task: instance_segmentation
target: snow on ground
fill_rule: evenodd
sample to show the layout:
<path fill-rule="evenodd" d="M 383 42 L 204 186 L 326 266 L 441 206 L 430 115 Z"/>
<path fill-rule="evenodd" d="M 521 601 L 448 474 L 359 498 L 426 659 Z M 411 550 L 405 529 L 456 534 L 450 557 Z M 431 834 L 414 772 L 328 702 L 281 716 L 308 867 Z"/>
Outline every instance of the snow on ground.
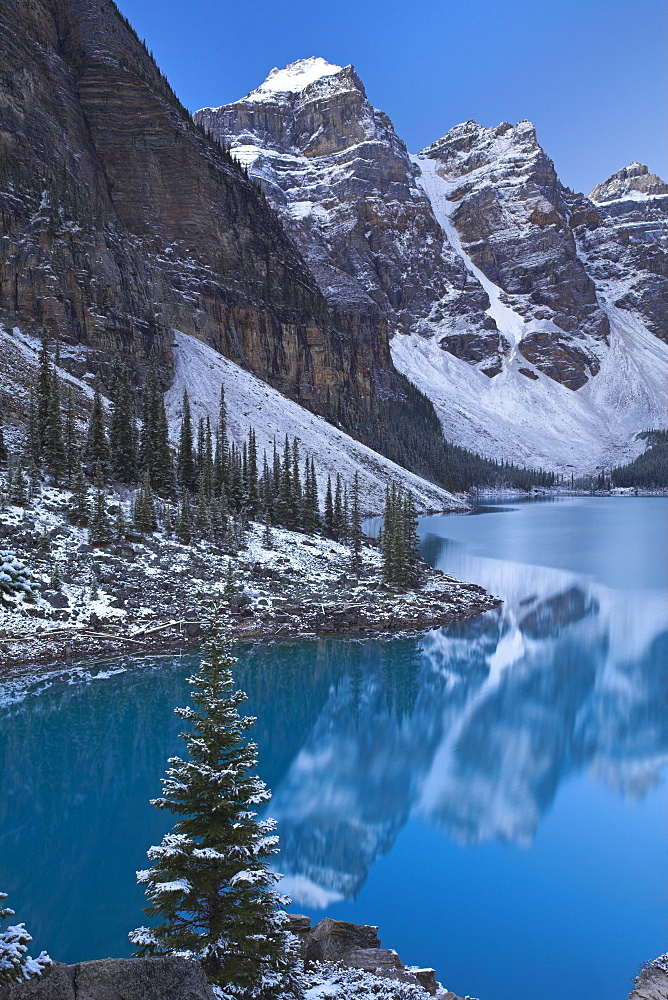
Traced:
<path fill-rule="evenodd" d="M 644 450 L 644 443 L 633 438 L 641 429 L 666 427 L 668 420 L 668 345 L 654 337 L 633 313 L 617 309 L 602 295 L 611 323 L 610 348 L 601 360 L 601 371 L 576 393 L 533 368 L 536 381 L 519 373 L 519 367 L 534 368 L 518 355 L 517 346 L 523 335 L 536 329 L 535 322 L 529 323 L 501 301 L 501 291 L 475 267 L 462 248 L 449 216 L 454 204 L 447 201 L 448 185 L 437 173 L 434 159 L 414 157 L 422 172 L 420 183 L 431 200 L 437 218 L 454 248 L 490 296 L 489 312 L 512 345 L 501 373 L 491 379 L 438 347 L 436 339 L 396 334 L 392 342 L 392 357 L 397 368 L 431 399 L 450 441 L 496 458 L 504 457 L 520 464 L 582 474 L 627 463 Z"/>
<path fill-rule="evenodd" d="M 239 446 L 246 440 L 251 426 L 255 429 L 260 460 L 264 450 L 271 461 L 274 440 L 281 449 L 286 434 L 299 438 L 303 455 L 314 455 L 321 493 L 325 488 L 327 476 L 339 473 L 348 484 L 359 474 L 365 512 L 374 513 L 383 511 L 385 488 L 393 483 L 411 491 L 420 510 L 465 509 L 465 504 L 437 486 L 404 469 L 350 437 L 320 417 L 313 414 L 221 355 L 208 345 L 179 331 L 174 331 L 175 379 L 165 398 L 172 439 L 177 441 L 184 389 L 188 391 L 195 427 L 200 417 L 209 417 L 213 428 L 217 425 L 221 384 L 225 387 L 229 435 Z"/>

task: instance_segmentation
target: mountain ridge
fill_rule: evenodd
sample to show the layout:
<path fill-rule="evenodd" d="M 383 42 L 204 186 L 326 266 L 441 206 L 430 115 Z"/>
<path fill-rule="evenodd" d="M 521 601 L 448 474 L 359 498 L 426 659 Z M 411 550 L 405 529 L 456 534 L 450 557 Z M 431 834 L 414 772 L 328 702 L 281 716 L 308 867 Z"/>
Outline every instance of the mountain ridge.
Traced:
<path fill-rule="evenodd" d="M 335 73 L 329 63 L 326 91 L 313 79 L 297 92 L 266 94 L 260 116 L 248 98 L 194 114 L 196 119 L 226 143 L 259 183 L 311 267 L 327 300 L 337 308 L 370 300 L 386 319 L 394 363 L 435 403 L 446 439 L 489 455 L 577 473 L 614 465 L 639 452 L 634 433 L 665 422 L 665 391 L 660 386 L 668 371 L 668 354 L 645 339 L 643 329 L 663 341 L 668 338 L 668 278 L 661 222 L 653 227 L 650 246 L 633 243 L 621 264 L 617 261 L 619 232 L 611 223 L 609 209 L 562 185 L 530 122 L 486 128 L 472 121 L 459 125 L 418 154 L 410 155 L 385 114 L 372 107 L 352 66 Z M 624 385 L 611 369 L 629 354 L 631 385 Z M 534 432 L 525 442 L 526 421 L 511 416 L 528 405 L 533 411 Z M 632 287 L 621 297 L 609 279 L 622 270 Z M 474 372 L 483 374 L 493 387 L 484 389 Z M 506 438 L 494 427 L 501 422 Z"/>

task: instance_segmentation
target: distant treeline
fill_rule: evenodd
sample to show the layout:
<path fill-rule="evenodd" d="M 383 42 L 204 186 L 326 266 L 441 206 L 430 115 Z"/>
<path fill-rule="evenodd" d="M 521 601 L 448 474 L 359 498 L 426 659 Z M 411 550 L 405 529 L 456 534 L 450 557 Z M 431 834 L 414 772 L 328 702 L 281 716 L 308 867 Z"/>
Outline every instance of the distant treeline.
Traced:
<path fill-rule="evenodd" d="M 645 489 L 662 488 L 668 487 L 668 431 L 662 430 L 647 430 L 639 434 L 638 438 L 646 440 L 648 444 L 646 451 L 632 462 L 626 465 L 613 470 L 610 475 L 611 483 L 617 487 L 633 487 Z"/>
<path fill-rule="evenodd" d="M 448 442 L 430 401 L 425 395 L 405 379 L 406 394 L 403 399 L 387 400 L 384 404 L 388 412 L 384 420 L 373 425 L 362 438 L 364 442 L 400 465 L 452 492 L 465 492 L 474 488 L 507 487 L 528 491 L 532 486 L 549 487 L 557 485 L 559 481 L 555 473 L 539 469 L 519 467 L 509 462 L 498 462 Z"/>

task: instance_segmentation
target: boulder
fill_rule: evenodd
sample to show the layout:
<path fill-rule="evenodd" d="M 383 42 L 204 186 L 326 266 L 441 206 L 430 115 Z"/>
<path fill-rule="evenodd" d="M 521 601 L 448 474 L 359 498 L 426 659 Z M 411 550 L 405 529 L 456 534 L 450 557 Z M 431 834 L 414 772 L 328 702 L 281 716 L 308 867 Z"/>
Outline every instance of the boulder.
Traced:
<path fill-rule="evenodd" d="M 189 959 L 169 957 L 134 959 L 104 959 L 71 966 L 55 963 L 41 976 L 28 982 L 9 987 L 0 988 L 0 1000 L 122 1000 L 214 1000 L 214 994 L 199 964 Z"/>
<path fill-rule="evenodd" d="M 310 934 L 305 955 L 306 961 L 338 961 L 349 952 L 354 949 L 377 949 L 381 946 L 377 927 L 324 918 L 313 929 Z"/>

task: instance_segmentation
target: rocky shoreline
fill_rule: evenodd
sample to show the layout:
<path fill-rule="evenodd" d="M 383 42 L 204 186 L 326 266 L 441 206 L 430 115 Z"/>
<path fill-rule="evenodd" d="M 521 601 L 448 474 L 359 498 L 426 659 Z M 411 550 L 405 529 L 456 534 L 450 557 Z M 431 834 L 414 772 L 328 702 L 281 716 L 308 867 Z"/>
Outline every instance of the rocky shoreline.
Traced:
<path fill-rule="evenodd" d="M 325 918 L 312 928 L 310 918 L 300 914 L 289 914 L 290 930 L 298 940 L 303 967 L 299 978 L 304 1000 L 316 1000 L 323 997 L 337 997 L 341 1000 L 364 1000 L 371 997 L 388 1000 L 426 1000 L 430 995 L 442 1000 L 462 1000 L 454 993 L 445 989 L 436 981 L 434 969 L 404 966 L 395 950 L 382 948 L 377 926 L 361 925 Z M 36 979 L 0 988 L 0 1000 L 83 1000 L 124 997 L 134 1000 L 213 1000 L 225 994 L 209 985 L 199 962 L 179 956 L 94 960 L 71 965 L 54 962 Z"/>
<path fill-rule="evenodd" d="M 61 498 L 54 491 L 37 512 L 11 508 L 0 517 L 0 534 L 29 569 L 37 587 L 35 600 L 0 610 L 0 681 L 60 670 L 81 660 L 185 650 L 202 642 L 208 616 L 215 607 L 227 617 L 229 638 L 236 642 L 264 642 L 339 636 L 362 638 L 415 634 L 496 608 L 500 602 L 475 584 L 462 583 L 424 564 L 419 587 L 405 591 L 383 583 L 381 554 L 370 537 L 364 543 L 360 573 L 352 573 L 349 548 L 330 539 L 274 528 L 268 537 L 263 525 L 252 524 L 241 547 L 227 550 L 205 541 L 184 545 L 162 532 L 145 536 L 132 533 L 121 542 L 99 549 L 88 544 L 86 531 L 68 523 L 62 515 Z"/>

